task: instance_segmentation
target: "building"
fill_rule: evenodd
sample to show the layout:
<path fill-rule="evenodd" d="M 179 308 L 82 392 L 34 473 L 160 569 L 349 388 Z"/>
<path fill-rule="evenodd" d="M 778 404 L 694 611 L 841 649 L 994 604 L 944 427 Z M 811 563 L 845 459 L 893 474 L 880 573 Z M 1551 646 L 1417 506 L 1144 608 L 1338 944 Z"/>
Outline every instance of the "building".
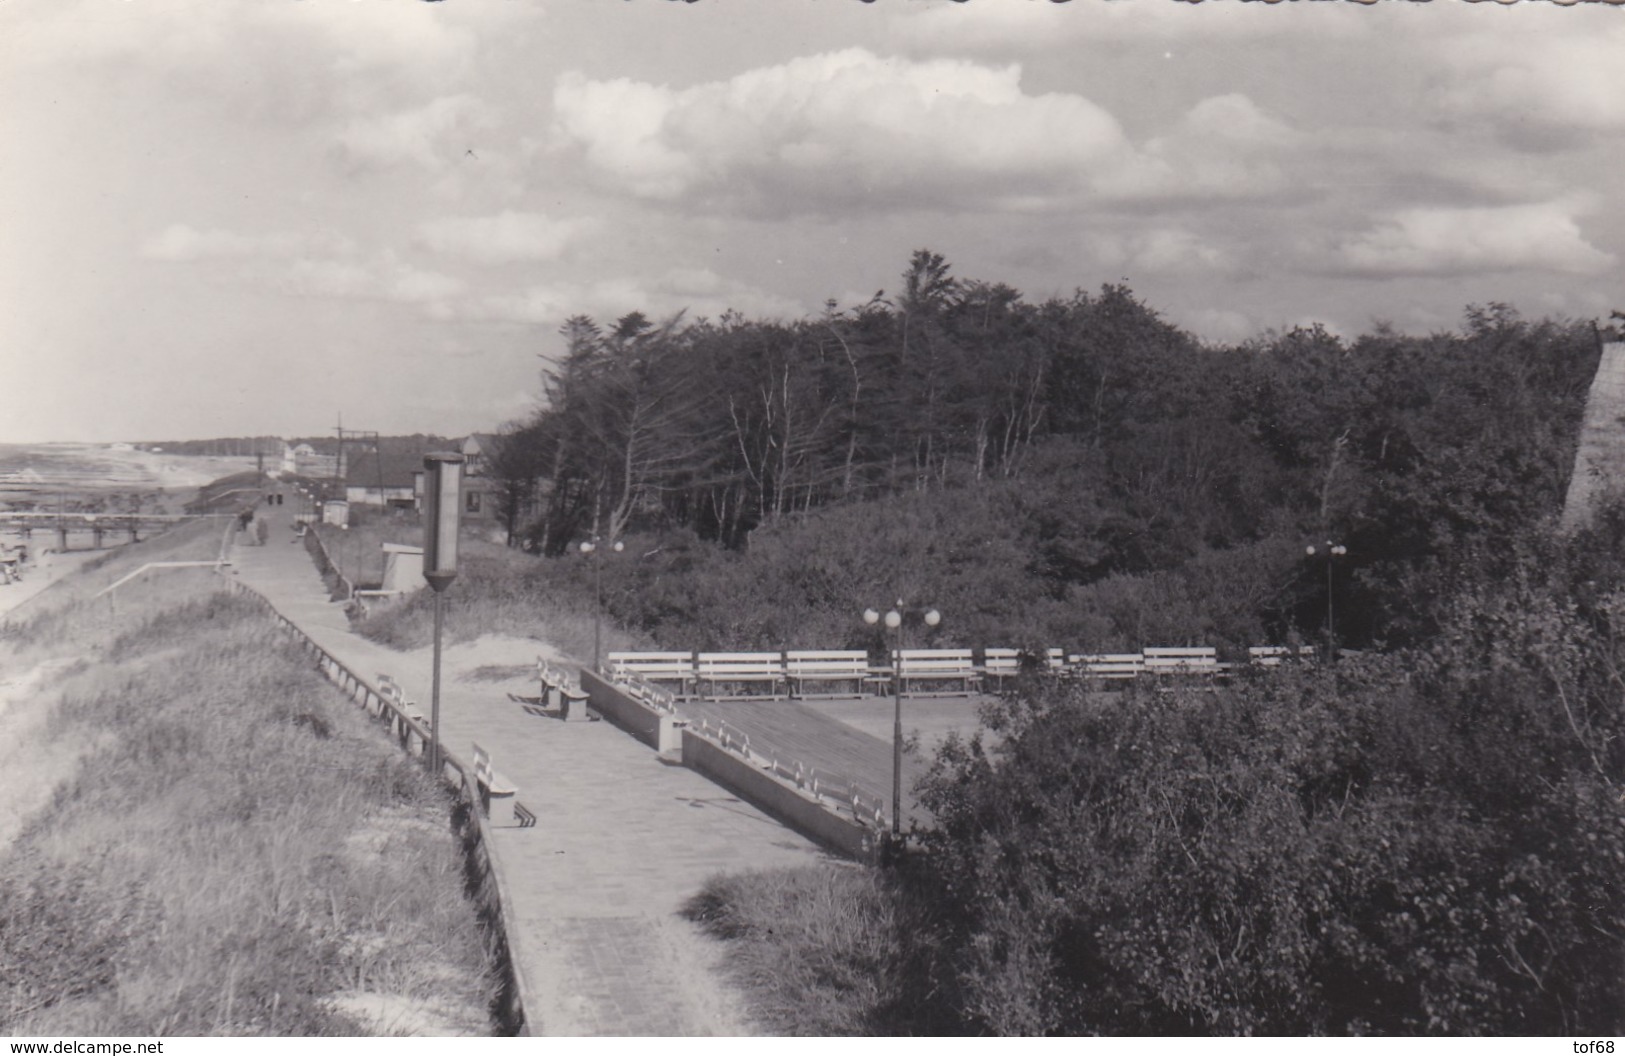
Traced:
<path fill-rule="evenodd" d="M 295 475 L 315 479 L 333 478 L 340 476 L 338 455 L 321 453 L 309 443 L 302 442 L 294 446 L 285 443 L 281 457 L 281 472 L 286 475 Z"/>
<path fill-rule="evenodd" d="M 381 451 L 364 449 L 353 455 L 347 450 L 345 460 L 345 498 L 352 504 L 418 509 L 422 492 L 423 452 L 413 449 L 392 448 L 386 443 Z"/>

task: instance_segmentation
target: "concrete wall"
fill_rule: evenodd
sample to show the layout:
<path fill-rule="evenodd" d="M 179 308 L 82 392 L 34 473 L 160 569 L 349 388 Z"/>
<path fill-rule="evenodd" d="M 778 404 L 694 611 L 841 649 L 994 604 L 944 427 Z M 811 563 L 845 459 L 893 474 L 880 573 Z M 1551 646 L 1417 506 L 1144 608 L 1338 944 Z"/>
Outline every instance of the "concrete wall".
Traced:
<path fill-rule="evenodd" d="M 588 694 L 590 707 L 606 719 L 627 732 L 646 745 L 658 751 L 661 747 L 660 740 L 661 713 L 634 699 L 606 679 L 583 667 L 580 673 L 581 686 Z"/>
<path fill-rule="evenodd" d="M 866 861 L 875 856 L 880 833 L 837 814 L 794 787 L 781 781 L 749 761 L 724 749 L 690 729 L 682 730 L 683 764 L 697 771 L 827 848 L 852 859 Z"/>
<path fill-rule="evenodd" d="M 662 750 L 662 728 L 664 724 L 668 742 L 674 733 L 680 734 L 681 762 L 832 851 L 857 860 L 869 860 L 876 852 L 878 833 L 832 811 L 802 791 L 764 771 L 749 760 L 727 751 L 687 727 L 674 731 L 671 717 L 638 701 L 607 680 L 588 669 L 581 670 L 581 685 L 589 696 L 590 706 L 606 719 L 657 751 Z"/>

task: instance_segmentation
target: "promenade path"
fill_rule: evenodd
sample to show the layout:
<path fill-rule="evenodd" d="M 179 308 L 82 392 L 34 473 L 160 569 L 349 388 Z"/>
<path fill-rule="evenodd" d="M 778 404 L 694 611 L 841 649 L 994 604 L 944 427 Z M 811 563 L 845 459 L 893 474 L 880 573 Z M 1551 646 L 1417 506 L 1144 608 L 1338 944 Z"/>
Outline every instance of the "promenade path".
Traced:
<path fill-rule="evenodd" d="M 526 983 L 530 1032 L 551 1035 L 735 1035 L 753 1033 L 740 995 L 721 975 L 722 947 L 677 912 L 712 874 L 815 863 L 826 857 L 813 843 L 688 769 L 663 764 L 655 753 L 607 723 L 565 723 L 528 714 L 506 696 L 518 684 L 534 695 L 533 661 L 546 644 L 523 638 L 447 646 L 442 659 L 441 734 L 447 749 L 468 761 L 474 741 L 491 751 L 494 767 L 519 788 L 518 799 L 540 817 L 534 829 L 494 828 L 491 853 L 509 896 L 505 909 L 514 955 Z M 332 603 L 303 545 L 292 545 L 294 507 L 261 509 L 273 524 L 267 546 L 236 545 L 233 572 L 344 664 L 368 679 L 387 671 L 428 712 L 432 672 L 432 651 L 396 652 L 351 633 L 341 605 Z M 474 670 L 500 671 L 510 669 L 511 682 L 471 680 Z"/>

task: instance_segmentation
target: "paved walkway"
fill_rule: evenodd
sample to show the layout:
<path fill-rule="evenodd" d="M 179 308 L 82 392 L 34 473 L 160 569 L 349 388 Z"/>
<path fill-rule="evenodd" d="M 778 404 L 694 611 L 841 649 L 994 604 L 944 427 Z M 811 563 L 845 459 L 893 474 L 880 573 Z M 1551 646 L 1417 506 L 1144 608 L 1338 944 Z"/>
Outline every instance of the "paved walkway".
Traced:
<path fill-rule="evenodd" d="M 676 914 L 680 906 L 713 874 L 812 863 L 824 857 L 814 844 L 692 771 L 660 762 L 657 755 L 607 723 L 565 723 L 528 714 L 506 696 L 515 683 L 469 680 L 474 669 L 512 667 L 514 679 L 535 693 L 530 667 L 545 644 L 525 639 L 446 648 L 443 658 L 441 715 L 443 743 L 466 761 L 473 741 L 490 750 L 495 767 L 519 788 L 518 799 L 540 817 L 532 829 L 497 828 L 491 849 L 510 898 L 505 910 L 516 955 L 529 987 L 527 1014 L 533 1034 L 688 1035 L 751 1033 L 740 997 L 720 976 L 721 947 Z M 350 632 L 341 606 L 330 602 L 304 546 L 292 544 L 294 507 L 261 508 L 273 521 L 269 544 L 262 547 L 238 543 L 234 571 L 333 655 L 368 679 L 387 671 L 428 711 L 432 665 L 431 651 L 394 652 Z"/>

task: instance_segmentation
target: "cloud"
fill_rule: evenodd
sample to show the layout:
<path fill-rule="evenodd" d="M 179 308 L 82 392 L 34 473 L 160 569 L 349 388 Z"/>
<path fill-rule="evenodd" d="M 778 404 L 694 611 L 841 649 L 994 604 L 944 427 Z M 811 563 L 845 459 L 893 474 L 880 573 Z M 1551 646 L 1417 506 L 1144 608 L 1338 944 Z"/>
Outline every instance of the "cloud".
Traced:
<path fill-rule="evenodd" d="M 446 218 L 425 222 L 419 226 L 416 240 L 419 245 L 436 252 L 463 257 L 483 265 L 500 265 L 554 260 L 560 257 L 569 243 L 593 225 L 587 220 L 556 220 L 541 214 L 505 211 L 492 216 Z"/>
<path fill-rule="evenodd" d="M 432 314 L 441 310 L 441 306 L 462 293 L 465 287 L 460 280 L 435 272 L 416 268 L 402 262 L 396 254 L 387 251 L 368 261 L 340 259 L 304 259 L 293 262 L 276 275 L 274 286 L 287 295 L 346 299 L 375 300 L 419 305 Z"/>
<path fill-rule="evenodd" d="M 1291 35 L 1312 35 L 1317 39 L 1358 36 L 1368 32 L 1372 18 L 1347 4 L 1292 4 L 1220 2 L 1185 3 L 1162 0 L 1111 0 L 1088 3 L 1052 3 L 1027 0 L 977 0 L 973 3 L 909 4 L 894 10 L 890 28 L 899 40 L 924 50 L 986 56 L 1031 55 L 1037 50 L 1061 51 L 1091 44 L 1152 42 L 1174 45 L 1193 40 L 1205 48 L 1214 43 L 1276 38 Z"/>
<path fill-rule="evenodd" d="M 689 320 L 703 318 L 716 319 L 730 309 L 753 318 L 798 318 L 806 313 L 805 306 L 745 282 L 728 278 L 705 268 L 676 268 L 646 279 L 615 277 L 588 282 L 566 281 L 534 284 L 515 292 L 468 298 L 436 307 L 436 317 L 470 321 L 511 322 L 558 326 L 571 315 L 586 314 L 604 322 L 636 310 L 658 319 L 684 312 Z"/>
<path fill-rule="evenodd" d="M 279 232 L 253 235 L 218 229 L 198 230 L 184 224 L 173 224 L 144 241 L 137 252 L 144 258 L 169 262 L 182 262 L 215 258 L 290 257 L 308 254 L 341 254 L 353 251 L 355 245 L 343 236 L 328 232 L 303 233 Z"/>
<path fill-rule="evenodd" d="M 596 81 L 574 72 L 559 77 L 553 98 L 561 133 L 582 148 L 587 161 L 636 196 L 657 200 L 697 199 L 770 213 L 819 211 L 835 202 L 847 207 L 933 205 L 978 194 L 997 207 L 1076 193 L 1093 174 L 1120 167 L 1131 149 L 1114 117 L 1076 94 L 1024 94 L 1019 66 L 990 67 L 957 60 L 887 59 L 857 48 L 806 57 L 680 90 L 625 80 Z"/>
<path fill-rule="evenodd" d="M 1576 201 L 1475 208 L 1419 208 L 1398 211 L 1363 234 L 1342 243 L 1335 253 L 1343 271 L 1370 276 L 1465 275 L 1517 270 L 1537 270 L 1579 275 L 1599 273 L 1614 264 L 1616 257 L 1587 243 L 1574 217 L 1584 204 Z"/>
<path fill-rule="evenodd" d="M 1583 142 L 1588 135 L 1625 130 L 1625 33 L 1617 18 L 1602 24 L 1591 10 L 1559 11 L 1534 10 L 1545 5 L 1519 5 L 1531 11 L 1495 11 L 1496 32 L 1483 27 L 1454 37 L 1437 47 L 1431 59 L 1440 65 L 1437 111 L 1446 119 L 1489 128 L 1514 147 L 1537 151 L 1566 148 Z"/>
<path fill-rule="evenodd" d="M 400 165 L 415 165 L 436 172 L 446 165 L 448 156 L 462 156 L 482 131 L 492 128 L 495 121 L 486 105 L 471 95 L 459 94 L 437 98 L 419 107 L 379 115 L 352 119 L 335 137 L 340 160 L 350 169 L 385 168 Z"/>
<path fill-rule="evenodd" d="M 1033 212 L 1105 201 L 1141 202 L 1262 197 L 1287 184 L 1278 160 L 1304 138 L 1241 93 L 1202 99 L 1172 127 L 1137 149 L 1111 113 L 1078 94 L 1024 92 L 1019 65 L 989 66 L 963 60 L 886 58 L 855 47 L 748 71 L 728 80 L 675 89 L 623 79 L 596 81 L 574 72 L 559 77 L 554 94 L 558 133 L 622 190 L 645 199 L 768 216 L 925 208 Z"/>
<path fill-rule="evenodd" d="M 129 92 L 128 79 L 138 76 L 178 96 L 268 123 L 301 124 L 336 115 L 414 103 L 464 81 L 474 69 L 479 37 L 471 25 L 431 4 L 327 2 L 218 3 L 181 0 L 148 0 L 127 4 L 64 0 L 21 24 L 24 46 L 16 52 L 34 65 L 70 65 L 82 75 L 116 74 L 121 92 Z M 482 13 L 482 22 L 497 18 L 496 30 L 522 5 L 504 3 Z"/>
<path fill-rule="evenodd" d="M 1123 199 L 1179 199 L 1200 200 L 1260 198 L 1286 189 L 1290 182 L 1281 162 L 1295 148 L 1306 146 L 1306 137 L 1262 109 L 1244 94 L 1234 93 L 1199 100 L 1167 133 L 1145 141 L 1143 154 L 1098 185 L 1103 193 Z"/>
<path fill-rule="evenodd" d="M 1172 228 L 1160 228 L 1125 236 L 1104 235 L 1090 238 L 1090 246 L 1104 266 L 1130 273 L 1190 274 L 1228 270 L 1234 265 L 1226 254 L 1190 231 Z"/>

